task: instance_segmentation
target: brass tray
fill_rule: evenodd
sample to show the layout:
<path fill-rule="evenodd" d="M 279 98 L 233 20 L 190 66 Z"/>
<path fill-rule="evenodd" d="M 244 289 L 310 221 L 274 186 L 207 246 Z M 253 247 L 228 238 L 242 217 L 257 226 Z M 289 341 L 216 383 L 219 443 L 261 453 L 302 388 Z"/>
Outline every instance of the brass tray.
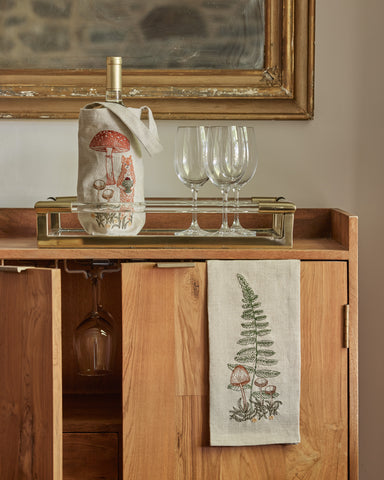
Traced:
<path fill-rule="evenodd" d="M 169 198 L 146 199 L 142 204 L 84 204 L 78 203 L 76 197 L 57 197 L 50 200 L 37 202 L 35 208 L 37 219 L 37 245 L 42 248 L 206 248 L 224 248 L 239 247 L 252 248 L 269 247 L 290 248 L 293 244 L 293 226 L 296 207 L 293 203 L 285 201 L 282 197 L 254 197 L 240 200 L 239 207 L 230 201 L 227 209 L 229 216 L 239 212 L 242 225 L 256 232 L 254 236 L 241 236 L 237 235 L 225 237 L 211 236 L 187 237 L 174 234 L 188 227 L 190 222 L 193 208 L 189 199 Z M 82 212 L 93 213 L 115 213 L 117 212 L 146 213 L 146 223 L 139 234 L 130 236 L 91 235 L 84 231 L 78 221 L 77 214 Z M 199 199 L 197 208 L 200 226 L 205 229 L 213 232 L 220 227 L 222 207 L 220 199 Z"/>

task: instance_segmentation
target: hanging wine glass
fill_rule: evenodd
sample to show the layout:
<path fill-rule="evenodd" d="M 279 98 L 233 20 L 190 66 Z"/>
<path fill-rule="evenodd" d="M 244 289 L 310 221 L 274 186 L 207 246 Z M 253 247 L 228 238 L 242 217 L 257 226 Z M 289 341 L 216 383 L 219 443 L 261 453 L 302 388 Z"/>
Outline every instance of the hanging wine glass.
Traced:
<path fill-rule="evenodd" d="M 198 225 L 197 214 L 197 204 L 198 190 L 207 182 L 208 177 L 205 171 L 204 159 L 206 152 L 206 131 L 204 126 L 188 126 L 186 127 L 178 127 L 175 144 L 175 151 L 174 164 L 176 173 L 178 177 L 185 185 L 189 187 L 192 193 L 192 219 L 189 228 L 183 231 L 174 233 L 178 235 L 196 236 L 209 234 Z"/>
<path fill-rule="evenodd" d="M 246 156 L 246 165 L 243 176 L 234 184 L 233 188 L 235 196 L 235 205 L 239 210 L 240 200 L 240 191 L 243 186 L 250 182 L 250 180 L 254 177 L 258 162 L 256 148 L 256 135 L 253 127 L 243 127 L 244 135 L 244 148 L 243 152 Z M 241 225 L 239 217 L 239 212 L 236 212 L 234 216 L 234 220 L 231 227 L 231 232 L 238 235 L 251 236 L 255 236 L 256 232 L 245 228 Z"/>
<path fill-rule="evenodd" d="M 246 164 L 246 156 L 244 153 L 244 128 L 235 126 L 216 126 L 212 127 L 208 127 L 206 166 L 207 175 L 213 184 L 219 187 L 223 198 L 222 217 L 222 224 L 219 230 L 212 235 L 225 236 L 233 234 L 228 225 L 228 195 L 230 190 L 233 186 L 243 175 Z"/>
<path fill-rule="evenodd" d="M 113 324 L 113 319 L 110 313 L 104 310 L 101 305 L 99 299 L 100 297 L 99 292 L 100 278 L 96 272 L 91 274 L 93 305 L 92 310 L 86 317 L 80 325 L 76 328 L 74 340 L 74 345 L 78 366 L 78 374 L 86 376 L 97 376 L 106 375 L 112 373 L 112 365 L 115 348 L 115 338 Z"/>

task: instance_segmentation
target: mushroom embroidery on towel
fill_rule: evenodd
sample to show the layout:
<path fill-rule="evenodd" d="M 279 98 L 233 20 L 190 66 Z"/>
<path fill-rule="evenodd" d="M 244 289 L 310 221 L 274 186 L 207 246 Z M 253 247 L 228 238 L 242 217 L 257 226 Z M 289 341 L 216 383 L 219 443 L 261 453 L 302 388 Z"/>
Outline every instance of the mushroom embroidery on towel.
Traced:
<path fill-rule="evenodd" d="M 241 396 L 238 400 L 237 405 L 230 410 L 230 419 L 240 422 L 249 420 L 253 422 L 262 419 L 274 419 L 282 402 L 275 399 L 279 396 L 276 385 L 270 385 L 268 379 L 278 376 L 281 372 L 268 368 L 278 363 L 277 359 L 273 358 L 276 352 L 270 349 L 274 342 L 264 338 L 270 334 L 271 330 L 258 300 L 258 296 L 254 292 L 243 275 L 237 273 L 237 278 L 243 294 L 242 303 L 243 312 L 241 316 L 241 325 L 242 329 L 240 333 L 241 338 L 236 343 L 243 346 L 235 356 L 235 364 L 227 364 L 231 372 L 229 389 L 241 392 Z"/>
<path fill-rule="evenodd" d="M 114 175 L 113 156 L 115 154 L 124 153 L 130 151 L 130 141 L 122 134 L 112 130 L 102 130 L 97 133 L 90 142 L 89 148 L 95 151 L 105 153 L 106 183 L 108 185 L 113 185 L 116 183 Z"/>

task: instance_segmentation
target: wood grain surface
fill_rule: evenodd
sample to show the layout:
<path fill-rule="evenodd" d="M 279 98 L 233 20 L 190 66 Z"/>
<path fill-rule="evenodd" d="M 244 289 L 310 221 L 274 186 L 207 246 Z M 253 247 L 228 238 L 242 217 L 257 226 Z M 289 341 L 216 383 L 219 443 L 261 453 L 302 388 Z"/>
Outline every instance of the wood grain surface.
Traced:
<path fill-rule="evenodd" d="M 118 480 L 119 476 L 118 447 L 118 435 L 115 433 L 65 433 L 63 437 L 63 480 Z"/>
<path fill-rule="evenodd" d="M 123 409 L 124 479 L 227 479 L 290 480 L 358 478 L 358 429 L 357 218 L 339 210 L 321 209 L 299 209 L 295 217 L 294 249 L 238 248 L 190 249 L 186 248 L 140 249 L 38 249 L 33 235 L 34 211 L 25 209 L 0 209 L 0 257 L 7 264 L 26 264 L 40 267 L 53 266 L 55 259 L 106 258 L 140 262 L 123 264 L 122 273 L 105 277 L 104 304 L 117 320 L 120 332 L 121 313 L 123 318 L 122 339 L 117 358 L 123 360 Z M 302 260 L 302 362 L 301 445 L 233 448 L 209 447 L 208 351 L 205 261 L 209 259 L 282 259 L 297 258 Z M 121 429 L 121 408 L 118 397 L 122 388 L 120 372 L 112 379 L 80 380 L 75 373 L 71 336 L 79 318 L 89 311 L 87 281 L 75 275 L 62 274 L 60 292 L 60 271 L 40 268 L 17 274 L 0 272 L 0 379 L 5 379 L 0 390 L 0 477 L 9 480 L 33 478 L 31 472 L 36 470 L 36 478 L 60 479 L 62 460 L 61 369 L 65 393 L 71 393 L 64 417 L 66 432 L 115 432 Z M 197 267 L 184 269 L 158 269 L 149 260 L 193 260 Z M 342 306 L 350 304 L 350 349 L 342 349 Z M 14 223 L 17 218 L 28 225 L 28 235 Z M 63 316 L 63 368 L 61 364 L 61 312 Z M 118 395 L 111 400 L 107 393 Z M 105 408 L 114 410 L 104 414 Z"/>
<path fill-rule="evenodd" d="M 153 263 L 134 263 L 123 266 L 123 464 L 124 478 L 137 479 L 147 478 L 183 480 L 244 480 L 256 478 L 260 480 L 322 479 L 343 480 L 348 479 L 348 381 L 347 350 L 342 348 L 343 306 L 347 301 L 347 264 L 343 262 L 302 262 L 301 290 L 302 368 L 301 397 L 301 443 L 297 445 L 275 445 L 248 447 L 209 447 L 209 434 L 207 359 L 207 315 L 205 309 L 197 306 L 200 302 L 205 302 L 206 282 L 205 263 L 197 263 L 195 268 L 158 269 Z"/>
<path fill-rule="evenodd" d="M 0 398 L 0 478 L 5 480 L 36 479 L 47 479 L 60 480 L 62 476 L 62 402 L 61 379 L 61 313 L 60 270 L 33 269 L 18 273 L 10 273 L 0 272 L 1 333 L 0 338 L 0 377 L 1 381 Z"/>

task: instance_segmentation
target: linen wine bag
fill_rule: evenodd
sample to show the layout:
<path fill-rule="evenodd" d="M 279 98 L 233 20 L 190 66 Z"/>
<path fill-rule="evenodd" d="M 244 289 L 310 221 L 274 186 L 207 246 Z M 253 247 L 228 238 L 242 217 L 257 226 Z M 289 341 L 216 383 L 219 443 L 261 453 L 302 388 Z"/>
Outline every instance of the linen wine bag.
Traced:
<path fill-rule="evenodd" d="M 81 109 L 79 117 L 78 139 L 79 151 L 77 197 L 78 203 L 93 204 L 109 203 L 112 211 L 88 212 L 79 213 L 79 220 L 85 230 L 90 234 L 105 235 L 135 235 L 143 228 L 145 221 L 145 212 L 130 209 L 130 205 L 144 202 L 144 170 L 141 145 L 152 155 L 162 150 L 158 136 L 156 124 L 151 111 L 148 107 L 132 108 L 109 102 L 99 102 L 86 105 Z M 140 118 L 145 109 L 148 113 L 148 127 Z M 126 208 L 121 209 L 119 204 Z M 111 206 L 117 204 L 115 208 Z"/>
<path fill-rule="evenodd" d="M 208 304 L 210 371 L 210 445 L 232 446 L 295 443 L 300 441 L 299 424 L 300 390 L 300 260 L 256 260 L 252 261 L 208 261 Z"/>

